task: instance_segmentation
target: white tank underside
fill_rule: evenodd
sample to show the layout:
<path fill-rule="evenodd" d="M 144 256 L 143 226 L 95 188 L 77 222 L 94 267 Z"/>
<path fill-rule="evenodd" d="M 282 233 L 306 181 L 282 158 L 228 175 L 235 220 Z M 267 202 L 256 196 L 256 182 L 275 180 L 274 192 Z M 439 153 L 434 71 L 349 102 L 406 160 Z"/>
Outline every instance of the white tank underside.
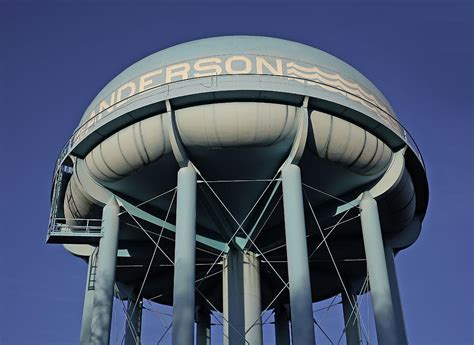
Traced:
<path fill-rule="evenodd" d="M 229 102 L 193 106 L 175 111 L 177 130 L 190 159 L 207 181 L 259 179 L 272 179 L 290 151 L 298 126 L 297 107 L 283 104 L 256 102 Z M 64 196 L 64 218 L 100 218 L 100 203 L 85 190 L 80 176 L 88 176 L 99 185 L 136 205 L 175 187 L 178 166 L 173 155 L 169 136 L 170 118 L 168 113 L 161 113 L 136 122 L 115 132 L 90 151 L 83 160 L 77 159 Z M 316 110 L 308 109 L 309 125 L 306 147 L 300 163 L 303 183 L 345 200 L 353 200 L 378 182 L 394 160 L 395 154 L 383 141 L 355 124 L 341 118 Z M 416 203 L 413 183 L 408 170 L 404 169 L 402 176 L 379 200 L 382 225 L 387 236 L 397 233 L 409 225 L 414 216 Z M 254 183 L 217 183 L 212 186 L 238 221 L 242 221 L 268 182 Z M 234 227 L 221 207 L 216 212 L 215 201 L 205 193 L 201 183 L 198 189 L 197 233 L 226 243 L 225 224 Z M 153 249 L 149 241 L 130 218 L 124 215 L 121 225 L 121 248 L 128 251 L 128 258 L 122 258 L 123 263 L 145 263 Z M 324 263 L 328 258 L 327 252 L 321 251 L 310 265 L 314 299 L 318 300 L 336 294 L 339 290 L 338 279 L 330 263 Z M 335 257 L 360 258 L 364 256 L 359 221 L 340 224 L 341 229 L 331 239 Z M 257 243 L 261 249 L 267 249 L 284 242 L 283 215 L 281 202 L 260 233 Z M 332 217 L 341 203 L 327 195 L 308 190 L 307 195 L 323 226 L 333 225 L 339 217 Z M 173 268 L 160 267 L 152 271 L 143 296 L 155 296 L 164 291 L 171 291 Z M 164 219 L 173 193 L 146 204 L 144 210 Z M 309 251 L 320 241 L 310 210 L 306 209 L 306 217 Z M 117 268 L 117 280 L 126 285 L 142 278 L 142 271 Z M 347 273 L 356 280 L 366 275 L 365 262 L 347 265 Z M 285 248 L 269 253 L 270 260 L 285 260 Z M 211 291 L 213 286 L 221 286 L 221 277 L 208 280 L 204 286 Z M 273 279 L 262 270 L 262 287 L 273 285 Z M 164 240 L 163 246 L 168 255 L 173 256 L 173 242 Z M 198 261 L 207 262 L 213 258 L 198 250 Z M 220 306 L 220 288 L 210 299 Z M 171 304 L 171 296 L 165 295 L 159 302 Z M 174 205 L 167 220 L 174 225 Z M 147 229 L 159 232 L 159 228 L 146 222 Z M 271 297 L 263 293 L 262 304 L 266 304 Z M 165 231 L 165 235 L 172 239 L 175 234 Z M 282 267 L 281 276 L 286 277 L 286 268 Z M 357 208 L 347 215 L 357 215 Z M 197 277 L 202 269 L 196 267 Z M 252 219 L 243 225 L 251 226 Z"/>

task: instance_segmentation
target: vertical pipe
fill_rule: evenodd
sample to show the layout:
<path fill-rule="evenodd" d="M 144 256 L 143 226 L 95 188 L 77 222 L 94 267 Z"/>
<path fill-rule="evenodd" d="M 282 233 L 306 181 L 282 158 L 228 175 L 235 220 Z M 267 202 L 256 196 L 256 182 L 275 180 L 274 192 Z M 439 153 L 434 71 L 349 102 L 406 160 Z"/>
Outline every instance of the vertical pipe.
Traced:
<path fill-rule="evenodd" d="M 362 345 L 361 331 L 360 333 L 359 312 L 357 307 L 357 295 L 353 294 L 349 292 L 349 297 L 351 298 L 351 302 L 348 298 L 345 292 L 341 293 L 344 318 L 345 327 L 346 343 L 348 345 Z"/>
<path fill-rule="evenodd" d="M 362 232 L 366 256 L 370 287 L 373 304 L 378 343 L 384 345 L 392 344 L 397 345 L 405 344 L 405 341 L 400 336 L 397 330 L 397 319 L 393 305 L 389 280 L 385 257 L 384 245 L 383 243 L 378 211 L 376 202 L 370 194 L 371 193 L 365 192 L 360 203 Z"/>
<path fill-rule="evenodd" d="M 114 291 L 119 228 L 119 206 L 113 196 L 108 202 L 103 209 L 102 223 L 103 231 L 103 237 L 100 239 L 96 275 L 95 292 L 94 296 L 92 325 L 91 330 L 91 344 L 97 344 L 104 345 L 109 344 Z"/>
<path fill-rule="evenodd" d="M 290 305 L 292 325 L 292 336 L 293 344 L 298 345 L 304 345 L 315 344 L 315 339 L 313 322 L 311 289 L 307 249 L 306 234 L 300 168 L 293 164 L 289 164 L 282 169 L 283 198 L 288 268 L 290 295 Z"/>
<path fill-rule="evenodd" d="M 196 312 L 196 345 L 211 345 L 211 314 L 210 310 L 203 308 L 199 306 Z"/>
<path fill-rule="evenodd" d="M 255 253 L 249 251 L 245 251 L 243 257 L 243 279 L 244 297 L 245 339 L 248 344 L 257 345 L 262 345 L 263 339 L 261 317 L 261 300 L 260 277 L 260 271 L 259 260 Z"/>
<path fill-rule="evenodd" d="M 227 255 L 224 255 L 222 266 L 223 266 L 222 282 L 223 282 L 222 288 L 223 322 L 223 345 L 229 345 L 229 327 L 228 320 L 229 316 L 228 291 L 229 288 L 228 283 L 228 262 Z"/>
<path fill-rule="evenodd" d="M 138 296 L 133 295 L 128 299 L 127 310 L 126 326 L 125 329 L 126 329 L 124 341 L 124 345 L 141 345 L 141 332 L 142 310 L 143 302 L 142 298 L 137 298 Z"/>
<path fill-rule="evenodd" d="M 97 250 L 95 249 L 89 258 L 88 262 L 88 266 L 86 284 L 81 325 L 80 340 L 80 345 L 90 345 L 91 329 L 92 317 L 94 296 L 95 282 L 95 274 L 96 264 Z"/>
<path fill-rule="evenodd" d="M 195 248 L 196 230 L 195 226 L 196 220 L 196 173 L 192 165 L 186 167 L 180 168 L 178 172 L 177 195 L 176 233 L 175 248 L 175 257 L 173 299 L 173 312 L 172 345 L 190 345 L 194 344 L 194 323 L 195 301 Z"/>
<path fill-rule="evenodd" d="M 275 345 L 290 345 L 289 324 L 288 311 L 284 305 L 282 305 L 275 308 Z"/>
<path fill-rule="evenodd" d="M 245 320 L 244 303 L 243 272 L 243 255 L 240 249 L 235 248 L 231 248 L 224 258 L 223 291 L 224 329 L 224 335 L 223 343 L 226 345 L 243 345 L 245 342 Z"/>
<path fill-rule="evenodd" d="M 395 312 L 397 318 L 398 326 L 398 331 L 402 340 L 406 343 L 408 343 L 403 314 L 399 289 L 394 258 L 394 254 L 393 250 L 389 245 L 385 245 L 385 255 L 388 273 L 390 286 L 392 294 L 392 301 Z"/>

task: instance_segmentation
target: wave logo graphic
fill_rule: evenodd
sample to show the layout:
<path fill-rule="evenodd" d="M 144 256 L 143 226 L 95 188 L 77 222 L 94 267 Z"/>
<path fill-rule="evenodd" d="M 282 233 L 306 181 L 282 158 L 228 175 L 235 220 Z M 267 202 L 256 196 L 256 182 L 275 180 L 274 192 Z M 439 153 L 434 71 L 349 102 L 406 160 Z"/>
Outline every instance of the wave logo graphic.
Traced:
<path fill-rule="evenodd" d="M 361 86 L 354 82 L 345 78 L 338 73 L 327 72 L 316 66 L 310 67 L 301 66 L 293 61 L 286 63 L 288 79 L 309 85 L 316 85 L 332 93 L 338 93 L 371 109 L 382 120 L 393 128 L 398 131 L 400 130 L 400 124 L 387 114 L 391 113 L 387 106 L 380 101 L 372 94 L 361 88 Z"/>

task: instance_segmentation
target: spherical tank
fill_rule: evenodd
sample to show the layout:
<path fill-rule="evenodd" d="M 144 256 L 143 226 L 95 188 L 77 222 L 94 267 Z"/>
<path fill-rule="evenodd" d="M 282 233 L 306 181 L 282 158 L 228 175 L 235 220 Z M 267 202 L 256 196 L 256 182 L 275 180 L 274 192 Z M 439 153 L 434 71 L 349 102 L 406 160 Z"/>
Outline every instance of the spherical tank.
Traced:
<path fill-rule="evenodd" d="M 366 191 L 377 201 L 383 239 L 396 253 L 412 244 L 418 236 L 427 206 L 428 192 L 424 163 L 417 148 L 386 99 L 376 87 L 359 72 L 341 60 L 315 48 L 289 41 L 267 37 L 231 36 L 204 39 L 181 44 L 155 53 L 132 65 L 108 83 L 87 108 L 77 128 L 61 153 L 56 169 L 53 193 L 52 222 L 78 233 L 90 226 L 87 220 L 101 219 L 102 207 L 114 196 L 120 207 L 116 280 L 121 287 L 139 289 L 143 297 L 172 306 L 175 256 L 177 183 L 178 169 L 191 166 L 197 174 L 195 278 L 200 291 L 195 294 L 196 304 L 209 302 L 213 309 L 223 311 L 222 255 L 236 249 L 254 253 L 260 261 L 261 308 L 289 303 L 290 293 L 286 289 L 275 299 L 289 273 L 287 243 L 293 229 L 285 229 L 286 205 L 282 199 L 282 171 L 286 165 L 296 165 L 300 172 L 312 302 L 335 296 L 342 292 L 341 277 L 356 289 L 361 287 L 367 274 L 366 256 L 360 219 L 360 201 Z M 77 236 L 71 241 L 56 234 L 59 240 L 73 255 L 88 258 L 99 243 L 100 236 Z"/>

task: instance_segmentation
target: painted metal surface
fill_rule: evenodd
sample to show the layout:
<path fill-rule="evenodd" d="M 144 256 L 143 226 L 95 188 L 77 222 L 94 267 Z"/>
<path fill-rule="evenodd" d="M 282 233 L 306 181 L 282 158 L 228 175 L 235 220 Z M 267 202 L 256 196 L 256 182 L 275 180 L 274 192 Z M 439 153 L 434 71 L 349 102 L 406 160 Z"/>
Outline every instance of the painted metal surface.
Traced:
<path fill-rule="evenodd" d="M 364 193 L 360 203 L 362 231 L 367 261 L 367 269 L 368 273 L 374 312 L 378 340 L 380 344 L 393 345 L 397 345 L 406 344 L 406 337 L 398 322 L 395 308 L 393 302 L 393 298 L 388 273 L 378 211 L 376 202 L 369 193 Z"/>
<path fill-rule="evenodd" d="M 344 292 L 341 293 L 345 328 L 346 345 L 362 345 L 363 343 L 362 335 L 360 329 L 360 316 L 358 308 L 357 294 L 349 293 L 348 297 Z"/>
<path fill-rule="evenodd" d="M 93 307 L 93 311 L 90 343 L 96 345 L 100 345 L 109 344 L 110 336 L 112 311 L 114 292 L 117 251 L 118 245 L 119 221 L 119 206 L 113 197 L 104 208 L 103 213 L 104 236 L 100 240 L 97 265 L 95 289 Z"/>
<path fill-rule="evenodd" d="M 91 332 L 92 318 L 94 298 L 95 284 L 96 267 L 97 261 L 97 250 L 94 251 L 89 258 L 88 263 L 88 267 L 86 281 L 85 293 L 83 303 L 83 311 L 81 321 L 80 341 L 80 345 L 90 345 Z"/>
<path fill-rule="evenodd" d="M 177 200 L 177 215 L 174 270 L 175 268 L 173 294 L 173 312 L 172 345 L 190 345 L 194 344 L 194 324 L 195 302 L 195 255 L 196 227 L 196 173 L 193 167 L 189 166 L 179 170 L 178 175 Z"/>
<path fill-rule="evenodd" d="M 247 249 L 270 248 L 287 239 L 283 250 L 271 252 L 276 260 L 288 260 L 288 267 L 274 272 L 289 276 L 289 298 L 275 302 L 277 344 L 289 344 L 288 317 L 278 305 L 290 303 L 293 344 L 307 345 L 315 342 L 311 302 L 340 292 L 340 282 L 321 274 L 330 267 L 322 263 L 309 266 L 307 248 L 315 239 L 307 238 L 304 201 L 315 207 L 324 225 L 329 226 L 332 215 L 361 210 L 361 225 L 345 223 L 343 234 L 350 238 L 352 255 L 367 255 L 367 267 L 351 265 L 350 272 L 359 278 L 369 272 L 379 344 L 404 344 L 406 339 L 393 258 L 393 248 L 402 249 L 412 244 L 417 238 L 426 209 L 428 192 L 423 160 L 384 96 L 361 74 L 337 58 L 313 48 L 293 42 L 265 37 L 232 36 L 194 41 L 158 52 L 129 67 L 106 86 L 87 108 L 80 123 L 58 158 L 53 189 L 50 229 L 63 229 L 65 234 L 47 237 L 57 242 L 72 243 L 66 248 L 76 256 L 91 255 L 92 245 L 100 239 L 96 289 L 92 305 L 92 293 L 86 292 L 81 343 L 86 343 L 91 305 L 93 314 L 91 343 L 108 344 L 116 260 L 141 261 L 147 250 L 145 230 L 138 220 L 152 229 L 161 229 L 167 242 L 164 246 L 176 267 L 160 269 L 160 282 L 173 281 L 173 299 L 165 298 L 158 302 L 173 305 L 173 344 L 194 344 L 194 317 L 197 321 L 197 342 L 209 344 L 210 324 L 208 309 L 203 317 L 195 313 L 195 294 L 196 260 L 209 260 L 209 254 L 226 253 L 224 263 L 222 301 L 217 294 L 210 294 L 209 299 L 224 312 L 224 344 L 262 344 L 261 314 L 262 302 L 273 298 L 273 292 L 260 289 L 260 258 Z M 103 230 L 93 236 L 72 230 L 82 226 L 80 218 L 90 219 L 103 207 Z M 177 171 L 177 204 L 174 210 L 172 194 L 163 199 L 148 201 L 150 197 L 176 186 Z M 347 330 L 347 344 L 360 343 L 360 328 L 353 323 Z M 152 271 L 145 298 L 162 288 Z M 208 295 L 219 281 L 214 277 L 201 287 Z M 262 234 L 257 225 L 263 218 L 272 235 Z M 274 184 L 268 191 L 263 184 L 237 185 L 242 180 Z M 343 295 L 345 320 L 350 322 L 349 301 Z M 117 280 L 127 280 L 131 272 L 121 268 Z M 136 343 L 135 336 L 128 327 L 127 343 Z M 257 211 L 248 219 L 244 218 L 253 203 Z M 119 204 L 123 209 L 124 223 L 118 224 Z M 381 215 L 379 219 L 377 203 L 365 190 L 370 190 L 379 202 Z M 338 248 L 335 255 L 351 255 L 348 250 Z M 138 315 L 130 315 L 132 323 L 139 329 Z M 275 200 L 282 190 L 283 208 Z M 272 285 L 274 281 L 266 275 L 267 284 Z M 117 250 L 119 240 L 124 249 Z"/>
<path fill-rule="evenodd" d="M 300 171 L 299 167 L 295 165 L 288 165 L 282 169 L 283 200 L 284 206 L 285 228 L 289 283 L 290 293 L 290 302 L 292 326 L 292 340 L 295 345 L 314 344 L 315 340 L 313 325 L 313 317 L 311 303 L 312 301 L 306 237 L 306 229 L 304 219 L 303 198 Z"/>
<path fill-rule="evenodd" d="M 196 313 L 196 345 L 211 345 L 211 314 L 210 309 L 198 306 Z"/>
<path fill-rule="evenodd" d="M 275 313 L 275 345 L 290 345 L 289 317 L 289 312 L 285 306 L 281 305 L 274 309 Z"/>

